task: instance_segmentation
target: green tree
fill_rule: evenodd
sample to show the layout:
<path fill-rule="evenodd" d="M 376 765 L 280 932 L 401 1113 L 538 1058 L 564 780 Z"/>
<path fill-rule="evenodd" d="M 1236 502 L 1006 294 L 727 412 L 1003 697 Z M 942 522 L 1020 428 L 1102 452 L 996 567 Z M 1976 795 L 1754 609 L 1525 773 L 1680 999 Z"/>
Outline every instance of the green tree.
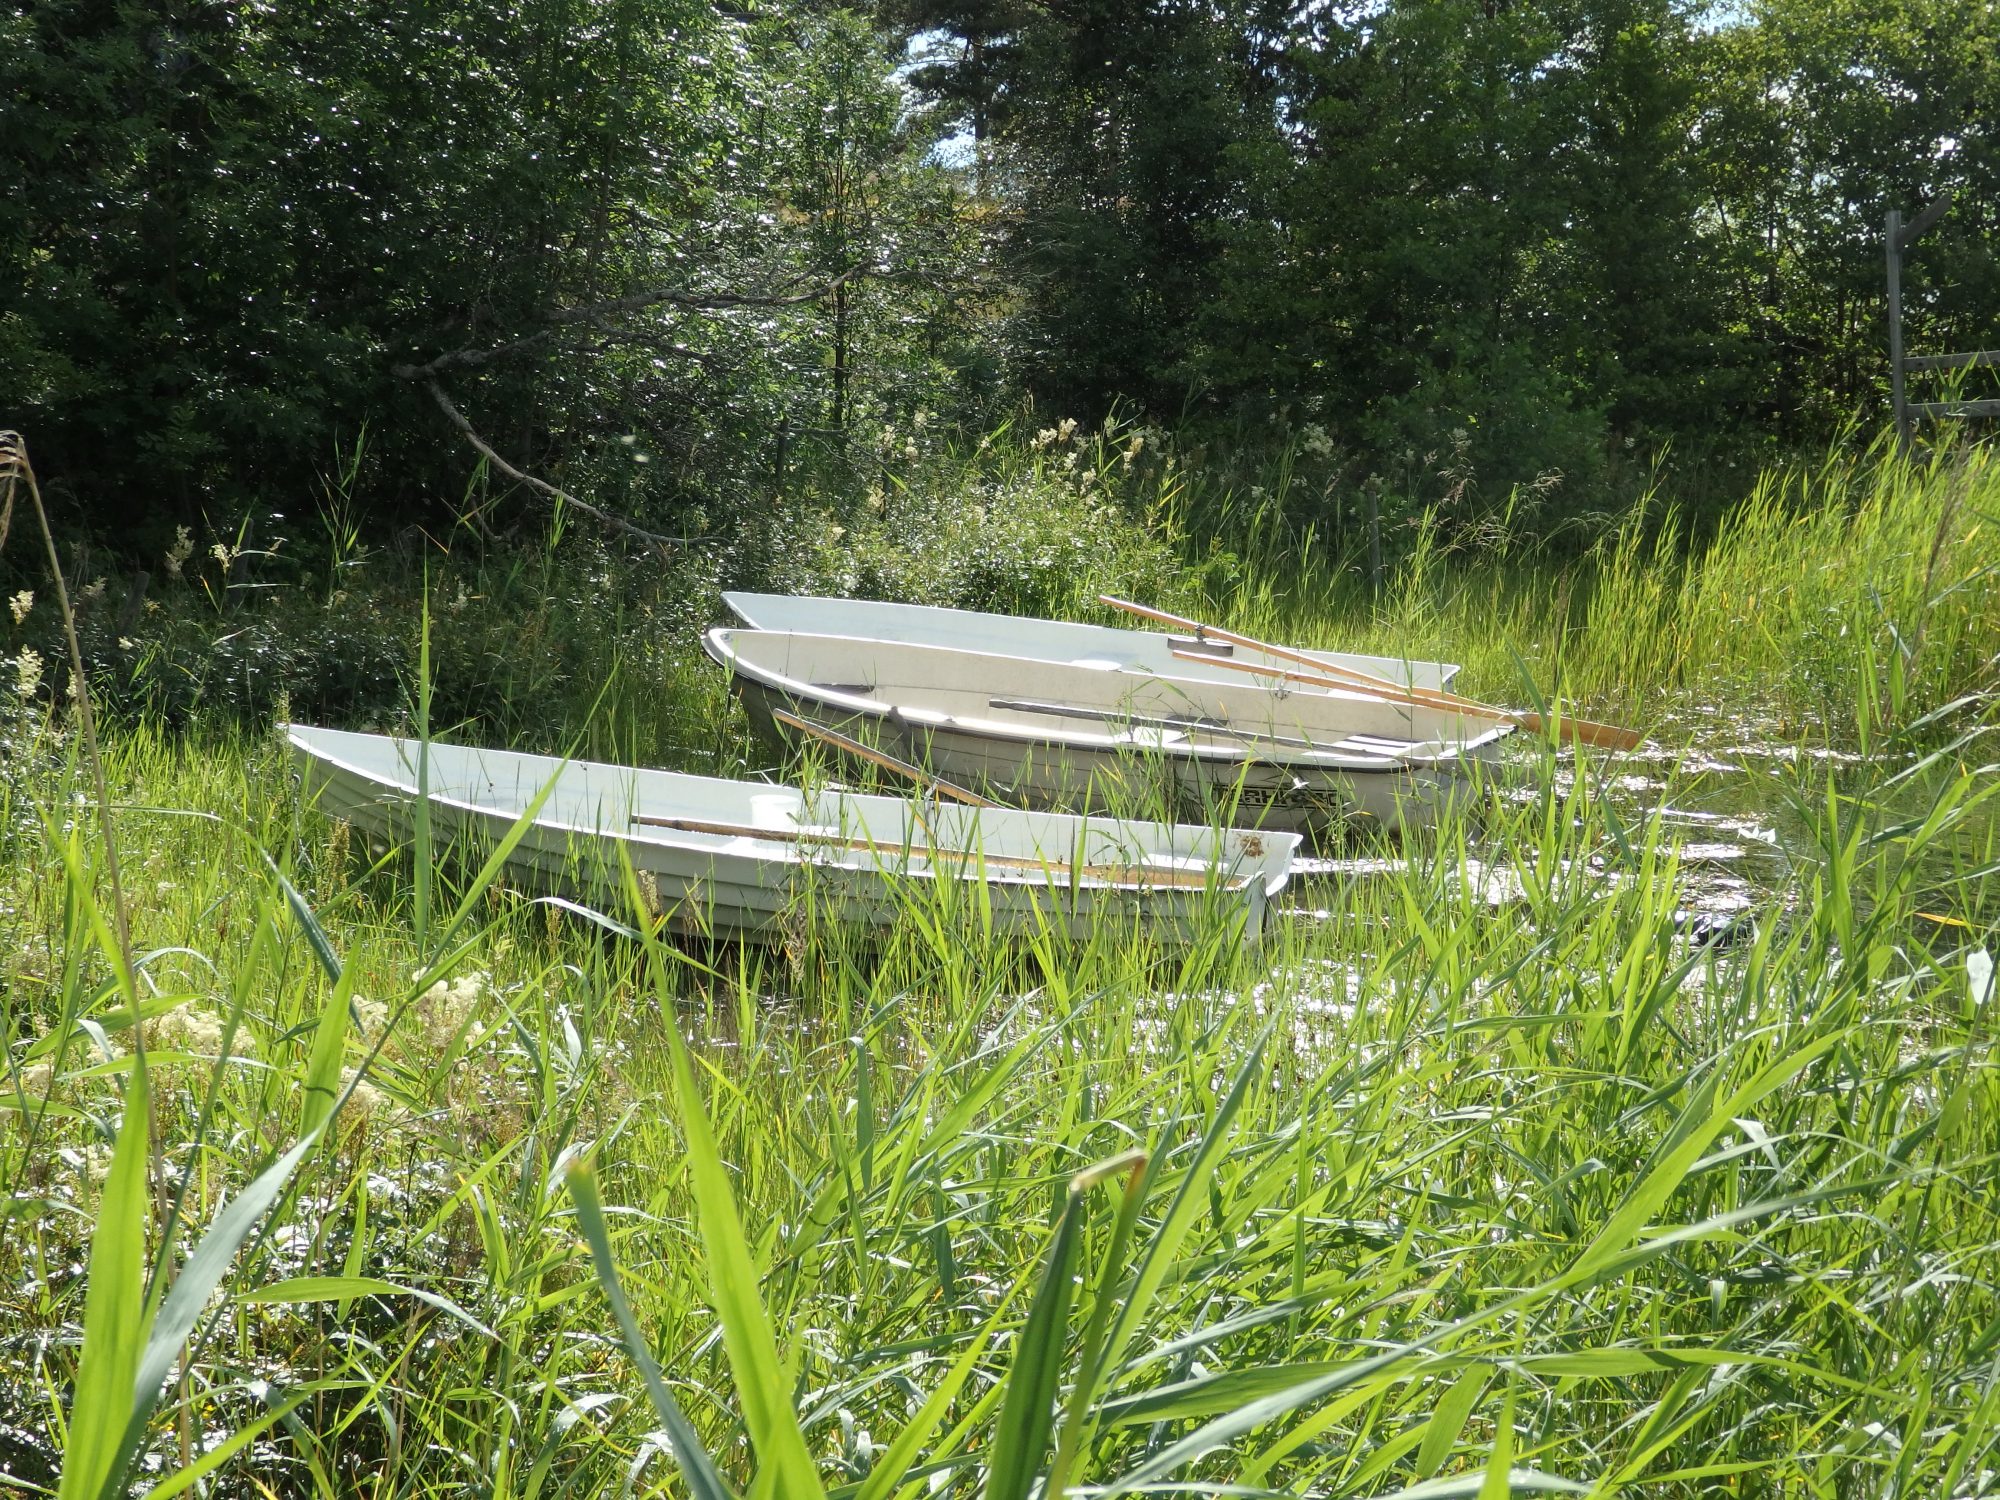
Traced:
<path fill-rule="evenodd" d="M 1758 347 L 1764 364 L 1757 402 L 1759 415 L 1780 432 L 1805 438 L 1850 415 L 1881 416 L 1886 378 L 1882 227 L 1890 207 L 1910 214 L 1942 193 L 1954 193 L 1954 206 L 1941 228 L 1910 257 L 1904 285 L 1914 347 L 1977 349 L 2000 334 L 2000 257 L 1994 256 L 2000 202 L 2000 16 L 1979 0 L 1762 0 L 1743 22 L 1720 29 L 1711 42 L 1699 130 L 1714 186 L 1714 219 L 1727 250 L 1721 279 L 1735 325 Z"/>

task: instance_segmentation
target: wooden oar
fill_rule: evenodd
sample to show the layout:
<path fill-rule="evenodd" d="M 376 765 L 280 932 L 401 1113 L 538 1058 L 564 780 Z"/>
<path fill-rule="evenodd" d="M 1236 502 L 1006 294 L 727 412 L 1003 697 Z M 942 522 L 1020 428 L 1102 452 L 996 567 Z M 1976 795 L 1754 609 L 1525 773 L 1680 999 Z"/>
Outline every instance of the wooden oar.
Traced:
<path fill-rule="evenodd" d="M 1207 888 L 1208 877 L 1182 871 L 1138 869 L 1129 866 L 1073 865 L 1049 860 L 911 845 L 906 852 L 935 860 L 939 857 L 1103 879 L 1122 884 L 1158 884 L 1186 888 Z M 1000 809 L 1001 804 L 939 778 L 842 733 L 810 722 L 774 705 L 773 717 L 787 726 L 805 732 L 845 752 L 934 788 L 940 793 L 976 807 Z M 876 841 L 794 831 L 764 830 L 739 825 L 701 824 L 695 820 L 658 818 L 648 815 L 633 815 L 636 823 L 759 838 L 827 843 L 881 852 Z M 1225 891 L 1244 889 L 1251 877 L 1243 876 L 1225 884 Z M 937 834 L 918 816 L 932 838 Z"/>
<path fill-rule="evenodd" d="M 1170 716 L 1157 717 L 1062 703 L 1006 698 L 990 698 L 988 706 L 1016 712 L 1082 719 L 1228 737 L 1251 747 L 1261 743 L 1287 748 L 1336 753 L 1343 741 L 1326 744 L 1306 738 L 1274 732 L 1238 729 L 1220 720 Z M 1378 751 L 1365 750 L 1360 752 L 1381 759 Z"/>
<path fill-rule="evenodd" d="M 1197 641 L 1216 640 L 1302 665 L 1321 678 L 1341 679 L 1341 685 L 1382 696 L 1431 707 L 1505 716 L 1511 712 L 1479 703 L 1441 689 L 1424 688 L 1325 661 L 1318 658 L 1197 621 L 1109 595 L 1099 595 L 1100 602 L 1161 623 L 1192 632 Z M 1211 653 L 1169 646 L 1175 656 L 1273 675 L 1268 668 L 1260 668 Z M 1290 673 L 1280 674 L 1302 682 L 1311 681 L 1308 677 Z"/>
<path fill-rule="evenodd" d="M 1175 647 L 1170 650 L 1178 658 L 1210 662 L 1248 674 L 1277 678 L 1323 689 L 1360 693 L 1390 702 L 1406 703 L 1442 712 L 1486 717 L 1518 725 L 1534 732 L 1543 732 L 1549 721 L 1538 713 L 1508 709 L 1438 690 L 1400 686 L 1372 676 L 1305 659 L 1311 671 L 1273 667 L 1250 662 L 1216 657 Z M 1565 715 L 1558 720 L 1563 733 L 1583 744 L 1614 750 L 1630 750 L 1644 744 L 1644 735 L 1624 727 Z M 1273 655 L 1288 661 L 1299 657 L 1276 647 L 1265 647 Z"/>
<path fill-rule="evenodd" d="M 812 736 L 848 754 L 897 773 L 921 785 L 934 787 L 940 794 L 972 806 L 997 807 L 1002 805 L 972 791 L 940 778 L 838 731 L 811 722 L 774 705 L 772 712 L 777 722 Z"/>
<path fill-rule="evenodd" d="M 1175 656 L 1259 675 L 1279 677 L 1309 685 L 1362 691 L 1381 698 L 1451 712 L 1482 715 L 1514 723 L 1539 733 L 1547 726 L 1541 714 L 1504 709 L 1443 690 L 1418 687 L 1325 661 L 1309 655 L 1109 595 L 1098 596 L 1101 603 L 1196 634 L 1196 639 L 1216 639 L 1305 667 L 1311 675 L 1285 671 L 1215 655 L 1170 647 Z M 1644 743 L 1644 735 L 1623 727 L 1564 715 L 1559 722 L 1563 731 L 1580 742 L 1606 749 L 1630 750 Z"/>
<path fill-rule="evenodd" d="M 910 857 L 1042 871 L 1052 876 L 1096 878 L 1120 884 L 1157 884 L 1183 888 L 1207 888 L 1208 876 L 1189 871 L 1126 865 L 1085 864 L 1079 865 L 1036 857 L 1000 854 L 922 844 L 885 844 L 877 840 L 797 828 L 776 828 L 665 815 L 633 814 L 630 820 L 637 825 L 729 837 L 866 851 L 879 855 L 900 852 Z M 1251 877 L 1241 876 L 1225 885 L 1226 890 L 1241 889 Z"/>

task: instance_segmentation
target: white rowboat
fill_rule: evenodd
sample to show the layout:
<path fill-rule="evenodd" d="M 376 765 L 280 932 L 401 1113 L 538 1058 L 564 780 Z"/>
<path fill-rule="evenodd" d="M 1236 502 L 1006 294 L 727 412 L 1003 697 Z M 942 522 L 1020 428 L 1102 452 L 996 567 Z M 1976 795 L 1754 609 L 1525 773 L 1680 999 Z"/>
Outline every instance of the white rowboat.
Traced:
<path fill-rule="evenodd" d="M 1228 668 L 1175 657 L 1175 648 L 1230 659 L 1264 660 L 1260 652 L 1209 638 L 917 605 L 836 598 L 802 597 L 750 592 L 725 592 L 722 601 L 745 625 L 756 629 L 950 647 L 1046 662 L 1122 668 L 1204 681 L 1235 682 L 1241 675 Z M 1301 654 L 1327 664 L 1420 688 L 1443 689 L 1459 669 L 1455 664 L 1348 653 L 1314 651 Z"/>
<path fill-rule="evenodd" d="M 1276 685 L 1234 674 L 1220 682 L 1104 665 L 1064 664 L 943 647 L 782 632 L 717 629 L 704 638 L 710 654 L 733 672 L 755 725 L 783 740 L 776 710 L 866 739 L 953 782 L 1015 802 L 1129 809 L 1157 806 L 1163 773 L 1171 779 L 1176 811 L 1189 806 L 1243 825 L 1314 830 L 1349 822 L 1378 821 L 1409 829 L 1433 823 L 1444 804 L 1470 793 L 1480 766 L 1497 758 L 1499 743 L 1514 727 L 1490 716 L 1389 699 L 1358 690 Z"/>
<path fill-rule="evenodd" d="M 1185 937 L 1218 920 L 1243 920 L 1247 936 L 1260 931 L 1268 901 L 1287 881 L 1297 837 L 801 789 L 294 725 L 286 730 L 295 761 L 321 810 L 382 841 L 407 839 L 414 827 L 421 763 L 436 840 L 488 852 L 528 819 L 506 865 L 510 879 L 619 909 L 624 906 L 621 856 L 629 860 L 653 911 L 683 930 L 773 934 L 809 895 L 850 924 L 887 928 L 912 901 L 984 900 L 994 930 L 1028 935 L 1048 930 L 1080 935 L 1099 923 L 1139 919 Z"/>

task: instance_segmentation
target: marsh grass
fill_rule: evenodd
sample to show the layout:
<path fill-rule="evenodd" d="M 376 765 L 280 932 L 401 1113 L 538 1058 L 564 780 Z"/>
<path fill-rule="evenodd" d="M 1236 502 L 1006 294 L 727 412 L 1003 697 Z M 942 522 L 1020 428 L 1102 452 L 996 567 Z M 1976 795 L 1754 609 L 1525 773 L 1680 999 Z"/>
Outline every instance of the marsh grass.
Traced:
<path fill-rule="evenodd" d="M 1886 439 L 1863 451 L 1837 447 L 1817 465 L 1771 469 L 1703 536 L 1693 536 L 1667 496 L 1651 495 L 1605 527 L 1582 559 L 1536 561 L 1534 545 L 1500 527 L 1484 534 L 1450 534 L 1435 511 L 1415 515 L 1380 598 L 1370 598 L 1355 546 L 1256 506 L 1234 523 L 1252 562 L 1212 606 L 1237 628 L 1267 639 L 1462 661 L 1464 690 L 1508 702 L 1543 693 L 1634 716 L 1674 736 L 1673 708 L 1758 718 L 1757 732 L 1867 750 L 1932 714 L 1949 719 L 1941 738 L 1978 718 L 2000 662 L 2000 606 L 1991 543 L 2000 519 L 2000 463 L 1991 447 L 1944 447 L 1905 458 Z"/>
<path fill-rule="evenodd" d="M 192 1240 L 262 1167 L 309 1133 L 316 1088 L 347 1096 L 219 1287 L 188 1364 L 150 1423 L 141 1469 L 155 1480 L 243 1438 L 213 1469 L 223 1493 L 297 1493 L 701 1489 L 680 1462 L 602 1298 L 614 1274 L 672 1399 L 724 1488 L 871 1493 L 1013 1493 L 1060 1461 L 1073 1481 L 1118 1489 L 1221 1480 L 1286 1493 L 1373 1495 L 1428 1481 L 1574 1483 L 1597 1491 L 1975 1494 L 1992 1484 L 2000 1241 L 1990 1197 L 2000 1090 L 1976 955 L 1991 945 L 1992 777 L 1945 756 L 1893 787 L 1828 784 L 1790 767 L 1763 774 L 1759 795 L 1792 804 L 1800 834 L 1745 943 L 1695 949 L 1673 922 L 1684 881 L 1671 829 L 1584 776 L 1386 862 L 1384 874 L 1328 891 L 1337 919 L 1284 922 L 1254 956 L 1222 941 L 1166 949 L 1139 936 L 1000 944 L 916 910 L 879 944 L 812 917 L 796 953 L 626 940 L 518 896 L 476 891 L 468 923 L 428 954 L 415 943 L 406 853 L 373 861 L 292 800 L 281 758 L 263 740 L 202 744 L 126 731 L 109 768 L 130 831 L 135 938 L 165 1159 Z M 15 1220 L 7 1244 L 12 1418 L 54 1463 L 74 1363 L 82 1252 L 115 1184 L 100 1179 L 131 1072 L 94 908 L 87 820 L 67 834 L 62 775 L 30 787 L 58 864 L 18 858 L 5 896 L 11 1115 L 0 1157 Z M 341 967 L 336 983 L 265 855 L 285 869 Z M 1473 861 L 1517 872 L 1520 897 L 1494 910 Z M 462 906 L 469 877 L 449 859 L 437 866 L 436 910 Z"/>
<path fill-rule="evenodd" d="M 1816 759 L 1837 726 L 1803 717 L 1789 756 L 1664 768 L 1634 792 L 1620 770 L 1548 757 L 1528 787 L 1342 878 L 1306 883 L 1260 949 L 1245 951 L 1223 925 L 1178 945 L 1136 930 L 998 940 L 968 904 L 907 907 L 886 937 L 864 943 L 809 898 L 775 948 L 667 939 L 616 909 L 603 921 L 495 884 L 484 859 L 373 850 L 302 803 L 268 735 L 121 725 L 103 747 L 130 894 L 140 1068 L 79 750 L 66 717 L 22 699 L 0 783 L 0 1015 L 7 1057 L 0 1125 L 3 1482 L 23 1492 L 255 1495 L 633 1494 L 1025 1497 L 1051 1480 L 1088 1494 L 1467 1495 L 1572 1487 L 1585 1493 L 1976 1496 L 2000 1491 L 2000 1089 L 1991 980 L 2000 838 L 1984 704 L 1935 712 L 1973 690 L 1992 617 L 1970 552 L 1992 481 L 1971 460 L 1858 492 L 1844 520 L 1770 511 L 1690 564 L 1634 551 L 1622 599 L 1735 599 L 1722 580 L 1792 583 L 1785 621 L 1875 622 L 1814 638 L 1831 681 L 1875 684 L 1865 757 Z M 1733 941 L 1694 945 L 1681 920 L 1696 882 L 1674 814 L 1717 783 L 1784 834 Z M 1482 620 L 1468 672 L 1499 678 L 1502 630 L 1573 653 L 1619 632 L 1573 599 L 1553 635 L 1555 585 L 1521 584 L 1517 606 L 1437 583 L 1396 602 L 1447 632 Z M 1253 633 L 1353 640 L 1310 606 L 1310 572 L 1228 606 Z M 643 750 L 657 689 L 621 678 L 599 696 L 607 745 Z M 1649 684 L 1720 682 L 1755 654 L 1733 638 L 1678 666 Z M 157 1116 L 158 1182 L 134 1148 L 147 1094 Z M 1762 563 L 1755 537 L 1791 545 L 1792 564 Z M 130 1463 L 85 1436 L 130 1431 Z M 1793 687 L 1735 702 L 1779 714 Z M 1902 642 L 1901 709 L 1883 639 Z"/>

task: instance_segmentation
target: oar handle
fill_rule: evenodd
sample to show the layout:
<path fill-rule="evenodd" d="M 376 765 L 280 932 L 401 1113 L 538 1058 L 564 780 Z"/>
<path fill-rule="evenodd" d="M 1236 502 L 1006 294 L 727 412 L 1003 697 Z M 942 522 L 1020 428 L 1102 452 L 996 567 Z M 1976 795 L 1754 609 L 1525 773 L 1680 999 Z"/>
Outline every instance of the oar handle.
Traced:
<path fill-rule="evenodd" d="M 1281 667 L 1214 657 L 1172 646 L 1172 655 L 1183 660 L 1210 662 L 1236 671 L 1298 682 L 1302 684 L 1366 695 L 1380 700 L 1462 714 L 1474 714 L 1504 720 L 1514 720 L 1513 712 L 1452 695 L 1425 689 L 1401 687 L 1374 679 L 1348 680 L 1350 675 L 1337 668 L 1313 664 L 1309 671 L 1293 666 Z"/>
<path fill-rule="evenodd" d="M 1450 693 L 1421 689 L 1374 674 L 1332 663 L 1311 655 L 1109 595 L 1099 595 L 1100 602 L 1193 633 L 1197 639 L 1213 639 L 1304 666 L 1322 675 L 1346 679 L 1350 684 L 1376 693 L 1409 697 L 1411 701 L 1426 701 L 1423 695 L 1487 713 L 1493 711 Z M 1241 665 L 1224 658 L 1204 658 L 1229 666 Z M 1429 706 L 1445 706 L 1443 701 L 1432 701 Z M 1192 656 L 1178 649 L 1175 655 Z"/>
<path fill-rule="evenodd" d="M 1278 676 L 1310 685 L 1359 689 L 1381 697 L 1440 710 L 1492 717 L 1539 732 L 1546 725 L 1542 715 L 1503 709 L 1442 690 L 1420 688 L 1337 665 L 1309 655 L 1109 595 L 1099 595 L 1100 603 L 1196 633 L 1197 637 L 1220 640 L 1310 669 L 1311 677 L 1249 663 L 1171 648 L 1175 656 L 1261 675 Z M 1564 715 L 1560 722 L 1563 732 L 1582 743 L 1612 750 L 1631 750 L 1645 743 L 1641 733 L 1619 726 Z"/>
<path fill-rule="evenodd" d="M 1112 595 L 1100 594 L 1097 602 L 1163 624 L 1186 630 L 1200 637 L 1206 634 L 1221 634 L 1201 622 L 1176 615 Z"/>
<path fill-rule="evenodd" d="M 788 727 L 808 734 L 848 754 L 904 776 L 921 786 L 934 787 L 939 794 L 973 806 L 998 808 L 1001 804 L 941 778 L 831 728 L 813 723 L 784 709 L 773 706 L 773 718 Z"/>

